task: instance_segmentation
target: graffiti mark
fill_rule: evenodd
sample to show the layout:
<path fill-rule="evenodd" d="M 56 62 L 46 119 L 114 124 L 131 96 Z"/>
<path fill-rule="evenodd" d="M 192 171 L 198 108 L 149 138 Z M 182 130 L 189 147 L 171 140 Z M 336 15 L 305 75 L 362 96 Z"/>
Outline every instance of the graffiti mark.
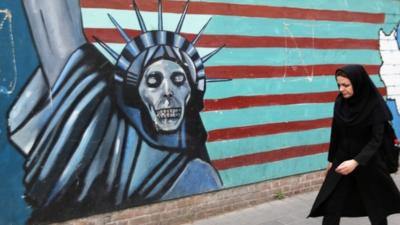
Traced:
<path fill-rule="evenodd" d="M 15 51 L 15 46 L 14 39 L 12 31 L 12 14 L 10 10 L 6 9 L 0 9 L 0 47 L 2 50 L 0 53 L 0 93 L 7 94 L 11 94 L 15 89 L 17 78 L 17 73 Z"/>
<path fill-rule="evenodd" d="M 302 65 L 306 65 L 305 58 L 306 57 L 297 43 L 295 35 L 293 33 L 290 28 L 290 24 L 285 22 L 283 25 L 284 25 L 284 29 L 287 34 L 285 40 L 285 70 L 282 78 L 286 78 L 288 66 L 292 66 L 287 63 L 288 61 L 292 61 L 292 55 L 296 55 L 300 58 L 301 62 Z M 303 67 L 303 71 L 306 78 L 309 82 L 313 82 L 314 72 L 314 66 L 312 66 L 310 71 L 307 67 Z M 315 29 L 314 25 L 312 25 L 306 29 L 311 30 L 312 36 L 312 48 L 315 48 L 315 44 L 314 40 L 315 34 Z M 288 41 L 294 42 L 293 47 L 289 47 Z M 290 54 L 289 50 L 290 51 L 294 51 L 297 53 L 295 54 Z M 297 68 L 292 68 L 293 70 L 297 70 Z"/>
<path fill-rule="evenodd" d="M 387 90 L 387 98 L 395 100 L 398 113 L 400 110 L 400 51 L 398 43 L 396 39 L 398 34 L 395 28 L 391 33 L 387 35 L 380 29 L 379 36 L 379 47 L 382 60 L 382 64 L 380 68 L 380 74 L 381 78 L 385 85 Z"/>

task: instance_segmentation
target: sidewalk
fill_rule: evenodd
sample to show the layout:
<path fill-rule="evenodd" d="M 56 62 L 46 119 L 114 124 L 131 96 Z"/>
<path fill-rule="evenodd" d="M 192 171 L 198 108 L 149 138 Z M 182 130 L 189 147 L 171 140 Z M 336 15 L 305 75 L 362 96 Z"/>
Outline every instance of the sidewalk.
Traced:
<path fill-rule="evenodd" d="M 309 192 L 311 193 L 300 194 L 281 200 L 277 200 L 266 203 L 250 208 L 240 210 L 206 219 L 195 221 L 185 225 L 263 225 L 321 225 L 322 218 L 306 218 L 313 202 L 318 192 Z M 360 218 L 342 218 L 340 225 L 369 225 L 370 223 L 367 217 Z M 400 214 L 389 216 L 388 219 L 389 225 L 400 225 Z M 400 172 L 393 176 L 393 177 L 398 187 L 400 187 Z"/>

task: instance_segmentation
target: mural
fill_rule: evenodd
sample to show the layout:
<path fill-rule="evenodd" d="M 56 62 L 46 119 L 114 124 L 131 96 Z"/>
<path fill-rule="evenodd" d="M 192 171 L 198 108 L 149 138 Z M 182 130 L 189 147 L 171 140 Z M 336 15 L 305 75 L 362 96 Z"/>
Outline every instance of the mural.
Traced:
<path fill-rule="evenodd" d="M 395 33 L 400 19 L 400 2 L 389 0 L 316 1 L 290 0 L 215 0 L 187 1 L 109 0 L 29 0 L 19 1 L 5 0 L 0 2 L 0 36 L 1 40 L 0 81 L 0 143 L 3 147 L 0 151 L 0 208 L 0 224 L 20 224 L 72 218 L 232 187 L 318 170 L 325 168 L 333 103 L 337 90 L 333 75 L 336 68 L 347 63 L 363 64 L 382 93 L 388 96 L 388 103 L 395 114 L 396 130 L 400 128 L 396 104 L 399 38 Z"/>
<path fill-rule="evenodd" d="M 158 2 L 159 6 L 158 17 L 159 22 L 157 30 L 148 31 L 139 9 L 133 1 L 142 33 L 134 38 L 130 37 L 110 14 L 108 16 L 126 42 L 121 54 L 116 53 L 106 44 L 98 39 L 98 43 L 117 61 L 114 67 L 91 43 L 85 43 L 81 27 L 79 1 L 24 1 L 41 64 L 31 78 L 9 113 L 9 134 L 12 141 L 26 157 L 25 170 L 25 199 L 33 208 L 31 222 L 70 218 L 91 213 L 190 195 L 220 189 L 222 184 L 217 172 L 211 165 L 205 146 L 206 134 L 198 113 L 203 107 L 203 98 L 206 80 L 203 63 L 220 50 L 218 49 L 202 58 L 198 54 L 194 45 L 201 36 L 201 32 L 190 42 L 179 34 L 188 8 L 188 2 L 174 32 L 163 30 L 162 1 Z M 64 30 L 61 34 L 51 30 L 55 28 Z"/>
<path fill-rule="evenodd" d="M 397 31 L 393 30 L 390 34 L 386 35 L 381 29 L 379 32 L 379 44 L 380 48 L 379 48 L 382 59 L 382 65 L 380 68 L 380 74 L 382 79 L 385 84 L 387 92 L 387 98 L 395 100 L 396 104 L 397 110 L 400 111 L 400 67 L 400 52 L 397 41 L 396 36 L 397 38 Z"/>
<path fill-rule="evenodd" d="M 385 84 L 387 92 L 387 102 L 394 116 L 395 129 L 397 136 L 400 136 L 400 121 L 399 117 L 400 107 L 400 50 L 399 46 L 400 40 L 398 33 L 400 27 L 398 24 L 397 28 L 393 29 L 387 36 L 381 29 L 379 32 L 379 48 L 382 60 L 382 65 L 380 68 L 380 73 L 382 80 Z"/>

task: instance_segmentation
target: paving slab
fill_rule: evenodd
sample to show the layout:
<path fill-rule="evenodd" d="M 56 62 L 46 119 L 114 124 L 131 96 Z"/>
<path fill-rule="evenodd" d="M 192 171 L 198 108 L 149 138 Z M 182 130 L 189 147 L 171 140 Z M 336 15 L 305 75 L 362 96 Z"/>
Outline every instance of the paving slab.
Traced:
<path fill-rule="evenodd" d="M 188 223 L 185 225 L 321 225 L 322 219 L 321 217 L 317 218 L 306 218 L 318 192 L 312 192 L 300 194 L 279 200 L 275 200 L 252 207 L 239 210 L 216 216 Z M 361 217 L 359 218 L 342 218 L 340 225 L 369 225 L 370 223 L 367 217 Z M 400 225 L 400 214 L 396 214 L 388 217 L 389 225 Z M 400 187 L 400 172 L 396 173 L 393 177 L 398 187 Z"/>

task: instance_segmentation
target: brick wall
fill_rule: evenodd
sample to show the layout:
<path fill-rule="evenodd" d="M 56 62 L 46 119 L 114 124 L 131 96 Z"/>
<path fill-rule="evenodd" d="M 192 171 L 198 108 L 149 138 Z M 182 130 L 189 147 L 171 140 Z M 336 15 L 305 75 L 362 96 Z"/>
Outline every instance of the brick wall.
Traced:
<path fill-rule="evenodd" d="M 85 218 L 68 221 L 57 224 L 70 225 L 166 225 L 187 223 L 196 220 L 260 204 L 269 201 L 319 189 L 324 177 L 324 171 L 315 172 L 273 180 L 249 185 L 227 189 L 221 191 L 194 196 L 138 207 L 128 209 L 120 211 L 93 216 Z"/>

